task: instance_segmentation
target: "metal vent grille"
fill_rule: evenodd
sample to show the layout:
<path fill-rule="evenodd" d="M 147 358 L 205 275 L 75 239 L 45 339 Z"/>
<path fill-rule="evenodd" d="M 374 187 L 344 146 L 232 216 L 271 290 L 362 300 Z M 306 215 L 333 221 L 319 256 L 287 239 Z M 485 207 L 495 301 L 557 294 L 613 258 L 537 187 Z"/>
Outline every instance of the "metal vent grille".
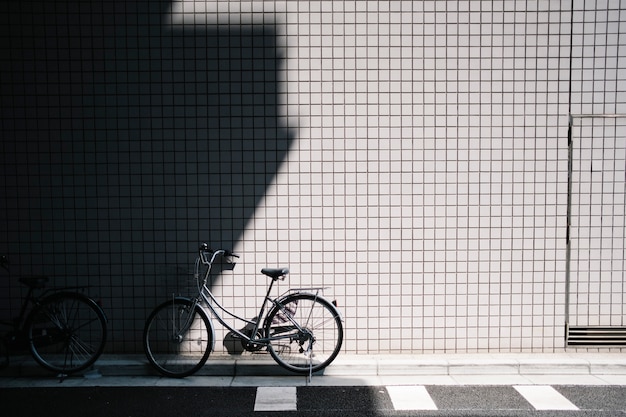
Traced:
<path fill-rule="evenodd" d="M 626 346 L 626 327 L 616 326 L 569 326 L 566 333 L 567 335 L 567 346 Z"/>

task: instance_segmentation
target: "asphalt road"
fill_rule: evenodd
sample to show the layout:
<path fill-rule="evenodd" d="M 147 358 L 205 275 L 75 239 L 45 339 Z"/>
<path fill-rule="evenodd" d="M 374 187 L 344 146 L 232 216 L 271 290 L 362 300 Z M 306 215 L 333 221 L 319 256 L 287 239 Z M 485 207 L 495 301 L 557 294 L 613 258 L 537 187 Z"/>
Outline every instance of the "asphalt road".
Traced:
<path fill-rule="evenodd" d="M 276 392 L 293 393 L 294 402 L 290 411 L 282 411 L 263 409 L 263 403 L 259 398 L 261 391 L 255 387 L 86 387 L 0 388 L 0 400 L 3 416 L 17 417 L 21 416 L 108 417 L 122 416 L 126 417 L 229 416 L 310 416 L 323 417 L 327 416 L 366 417 L 389 416 L 567 416 L 579 417 L 594 416 L 615 416 L 626 417 L 626 386 L 553 386 L 554 390 L 571 402 L 579 410 L 537 410 L 512 386 L 429 386 L 425 387 L 438 410 L 397 410 L 387 387 L 366 386 L 362 387 L 281 387 L 273 388 Z M 270 398 L 264 402 L 270 408 L 277 404 Z"/>

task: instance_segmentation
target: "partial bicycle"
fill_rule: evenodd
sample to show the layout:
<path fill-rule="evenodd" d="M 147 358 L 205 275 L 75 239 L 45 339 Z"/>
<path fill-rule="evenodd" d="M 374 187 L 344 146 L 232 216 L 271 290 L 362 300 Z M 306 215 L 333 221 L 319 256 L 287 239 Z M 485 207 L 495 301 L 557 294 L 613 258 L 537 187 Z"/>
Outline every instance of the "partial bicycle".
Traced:
<path fill-rule="evenodd" d="M 205 364 L 214 346 L 214 334 L 213 317 L 236 338 L 240 340 L 245 350 L 253 352 L 267 350 L 275 361 L 284 368 L 295 373 L 312 375 L 330 365 L 339 353 L 343 340 L 343 320 L 335 302 L 322 297 L 323 287 L 317 287 L 292 289 L 273 299 L 270 294 L 276 281 L 285 279 L 289 272 L 288 268 L 264 268 L 260 271 L 271 279 L 258 314 L 254 319 L 243 318 L 228 310 L 217 301 L 208 284 L 213 263 L 220 257 L 232 263 L 232 258 L 239 258 L 233 253 L 225 249 L 211 250 L 207 244 L 201 244 L 195 264 L 194 277 L 197 284 L 197 294 L 192 297 L 175 296 L 156 307 L 146 321 L 143 337 L 144 350 L 151 365 L 164 375 L 171 377 L 184 377 L 194 374 Z M 238 330 L 225 321 L 224 316 L 234 318 L 236 323 L 244 323 L 243 330 Z"/>
<path fill-rule="evenodd" d="M 11 321 L 0 321 L 1 326 L 8 328 L 0 339 L 0 368 L 8 367 L 10 354 L 17 351 L 29 350 L 33 358 L 43 367 L 62 376 L 85 370 L 93 364 L 103 352 L 107 337 L 107 319 L 103 310 L 97 302 L 79 291 L 85 287 L 64 287 L 46 288 L 48 277 L 39 275 L 19 277 L 19 281 L 29 289 L 23 299 L 19 315 Z M 3 255 L 0 259 L 0 266 L 8 272 L 9 260 Z"/>

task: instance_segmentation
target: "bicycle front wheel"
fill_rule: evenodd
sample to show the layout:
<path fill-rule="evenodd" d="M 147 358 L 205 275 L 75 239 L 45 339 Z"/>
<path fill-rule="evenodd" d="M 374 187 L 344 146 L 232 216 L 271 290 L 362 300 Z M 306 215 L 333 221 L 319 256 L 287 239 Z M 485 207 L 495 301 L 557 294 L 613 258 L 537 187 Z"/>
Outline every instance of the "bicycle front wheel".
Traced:
<path fill-rule="evenodd" d="M 28 317 L 26 328 L 31 352 L 35 360 L 42 366 L 51 371 L 66 374 L 70 374 L 84 370 L 93 364 L 102 353 L 106 342 L 106 318 L 100 307 L 88 297 L 78 293 L 65 293 L 61 292 L 44 298 Z"/>
<path fill-rule="evenodd" d="M 319 371 L 327 366 L 333 361 L 340 351 L 343 339 L 343 327 L 341 317 L 335 306 L 326 300 L 313 294 L 299 293 L 288 296 L 277 304 L 268 315 L 266 323 L 266 333 L 270 341 L 268 349 L 270 354 L 279 365 L 291 371 L 298 373 L 306 373 Z"/>
<path fill-rule="evenodd" d="M 192 300 L 184 298 L 178 298 L 166 302 L 157 307 L 148 318 L 144 331 L 144 349 L 149 362 L 163 375 L 180 378 L 191 375 L 200 369 L 206 362 L 212 349 L 213 335 L 211 324 L 207 315 L 199 306 L 194 307 Z"/>

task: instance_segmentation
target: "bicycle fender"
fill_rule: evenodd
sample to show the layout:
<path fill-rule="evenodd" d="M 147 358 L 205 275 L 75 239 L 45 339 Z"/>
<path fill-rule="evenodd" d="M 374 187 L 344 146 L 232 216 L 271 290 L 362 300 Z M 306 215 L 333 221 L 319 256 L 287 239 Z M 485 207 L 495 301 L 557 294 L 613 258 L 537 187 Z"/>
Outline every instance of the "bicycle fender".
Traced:
<path fill-rule="evenodd" d="M 321 299 L 327 303 L 331 306 L 334 312 L 340 319 L 343 323 L 345 321 L 341 312 L 333 301 L 325 297 L 318 294 L 314 294 L 309 292 L 300 292 L 297 294 L 305 294 L 314 297 L 318 299 Z"/>
<path fill-rule="evenodd" d="M 328 304 L 332 308 L 334 313 L 339 317 L 342 322 L 344 322 L 343 316 L 337 307 L 327 298 L 318 294 L 307 292 L 293 292 L 281 296 L 276 299 L 274 303 L 283 304 L 288 299 L 295 296 L 304 295 L 315 299 L 319 299 Z M 263 329 L 267 328 L 269 316 L 272 311 L 276 308 L 276 304 L 270 309 L 270 313 L 265 318 L 263 326 Z"/>

